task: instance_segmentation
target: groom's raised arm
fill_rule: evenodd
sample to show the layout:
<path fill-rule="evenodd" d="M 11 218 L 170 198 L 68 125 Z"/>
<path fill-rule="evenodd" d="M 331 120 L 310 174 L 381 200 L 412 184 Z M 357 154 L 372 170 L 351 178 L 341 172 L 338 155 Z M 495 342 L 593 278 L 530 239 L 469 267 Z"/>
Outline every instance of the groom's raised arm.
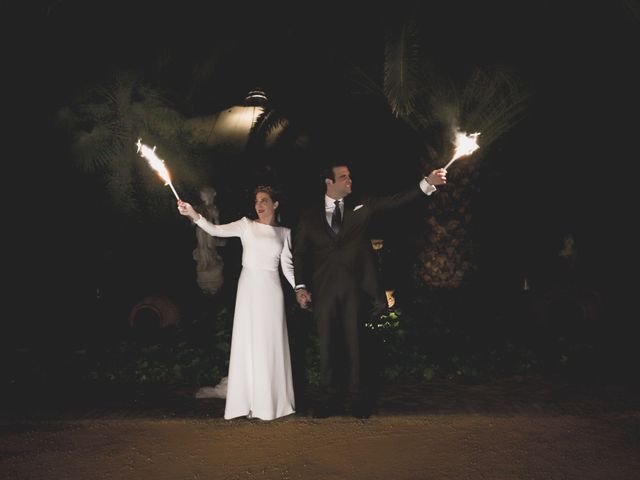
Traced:
<path fill-rule="evenodd" d="M 368 203 L 373 213 L 394 209 L 410 203 L 425 196 L 429 196 L 437 190 L 436 185 L 441 185 L 446 184 L 446 170 L 442 169 L 438 169 L 433 171 L 422 179 L 417 186 L 408 190 L 388 196 L 372 198 Z"/>

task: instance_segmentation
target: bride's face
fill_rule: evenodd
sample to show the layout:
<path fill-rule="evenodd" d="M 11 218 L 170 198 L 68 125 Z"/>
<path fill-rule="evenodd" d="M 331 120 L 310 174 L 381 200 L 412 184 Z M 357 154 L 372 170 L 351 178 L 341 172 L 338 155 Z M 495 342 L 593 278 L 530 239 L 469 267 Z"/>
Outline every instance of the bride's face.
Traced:
<path fill-rule="evenodd" d="M 274 215 L 278 205 L 278 202 L 273 202 L 272 198 L 268 194 L 264 192 L 257 192 L 255 200 L 255 209 L 257 213 L 259 218 L 268 218 Z"/>

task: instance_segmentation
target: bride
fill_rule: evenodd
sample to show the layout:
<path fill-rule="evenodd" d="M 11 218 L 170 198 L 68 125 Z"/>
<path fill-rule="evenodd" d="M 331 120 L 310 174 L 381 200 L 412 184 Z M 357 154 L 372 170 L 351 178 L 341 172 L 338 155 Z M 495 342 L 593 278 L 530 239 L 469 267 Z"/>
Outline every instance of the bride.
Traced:
<path fill-rule="evenodd" d="M 295 409 L 288 335 L 286 323 L 284 299 L 279 272 L 280 267 L 286 279 L 294 288 L 294 279 L 291 248 L 291 230 L 277 224 L 276 211 L 279 205 L 277 193 L 270 186 L 261 186 L 255 189 L 255 210 L 258 218 L 254 221 L 246 217 L 224 225 L 213 224 L 195 211 L 189 203 L 179 200 L 178 207 L 180 214 L 191 218 L 198 227 L 214 237 L 239 237 L 243 247 L 241 272 L 237 289 L 232 334 L 226 400 L 224 418 L 229 419 L 243 416 L 265 420 L 271 420 L 294 413 Z"/>

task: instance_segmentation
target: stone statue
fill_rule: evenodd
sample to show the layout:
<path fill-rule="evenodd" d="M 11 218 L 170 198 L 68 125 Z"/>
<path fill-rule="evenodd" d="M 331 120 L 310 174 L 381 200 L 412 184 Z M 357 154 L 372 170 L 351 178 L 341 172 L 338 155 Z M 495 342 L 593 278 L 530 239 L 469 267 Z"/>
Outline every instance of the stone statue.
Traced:
<path fill-rule="evenodd" d="M 216 293 L 222 285 L 224 280 L 223 275 L 223 259 L 219 254 L 216 247 L 225 245 L 226 241 L 224 239 L 213 237 L 200 228 L 195 229 L 198 246 L 193 251 L 193 257 L 196 262 L 197 284 L 204 292 L 212 295 Z M 219 212 L 217 207 L 214 202 L 217 193 L 215 189 L 211 187 L 203 187 L 200 191 L 200 197 L 203 203 L 196 208 L 206 219 L 215 224 L 219 224 Z"/>

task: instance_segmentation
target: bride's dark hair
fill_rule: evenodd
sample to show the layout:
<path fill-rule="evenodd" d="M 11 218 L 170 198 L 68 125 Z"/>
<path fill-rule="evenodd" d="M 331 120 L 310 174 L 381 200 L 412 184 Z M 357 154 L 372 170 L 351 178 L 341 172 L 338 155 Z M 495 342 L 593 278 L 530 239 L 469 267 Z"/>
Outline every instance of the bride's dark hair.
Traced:
<path fill-rule="evenodd" d="M 255 198 L 258 193 L 264 193 L 268 195 L 274 203 L 281 201 L 281 196 L 280 192 L 273 187 L 269 185 L 259 185 L 254 189 L 253 198 L 255 202 Z M 256 220 L 258 217 L 254 209 L 252 209 L 251 214 L 247 216 L 253 220 Z M 279 225 L 281 222 L 279 208 L 276 211 L 276 220 Z"/>
<path fill-rule="evenodd" d="M 270 197 L 273 202 L 280 201 L 280 194 L 276 189 L 271 186 L 267 185 L 260 185 L 255 188 L 254 193 L 254 199 L 255 201 L 255 196 L 259 193 L 266 193 Z"/>

